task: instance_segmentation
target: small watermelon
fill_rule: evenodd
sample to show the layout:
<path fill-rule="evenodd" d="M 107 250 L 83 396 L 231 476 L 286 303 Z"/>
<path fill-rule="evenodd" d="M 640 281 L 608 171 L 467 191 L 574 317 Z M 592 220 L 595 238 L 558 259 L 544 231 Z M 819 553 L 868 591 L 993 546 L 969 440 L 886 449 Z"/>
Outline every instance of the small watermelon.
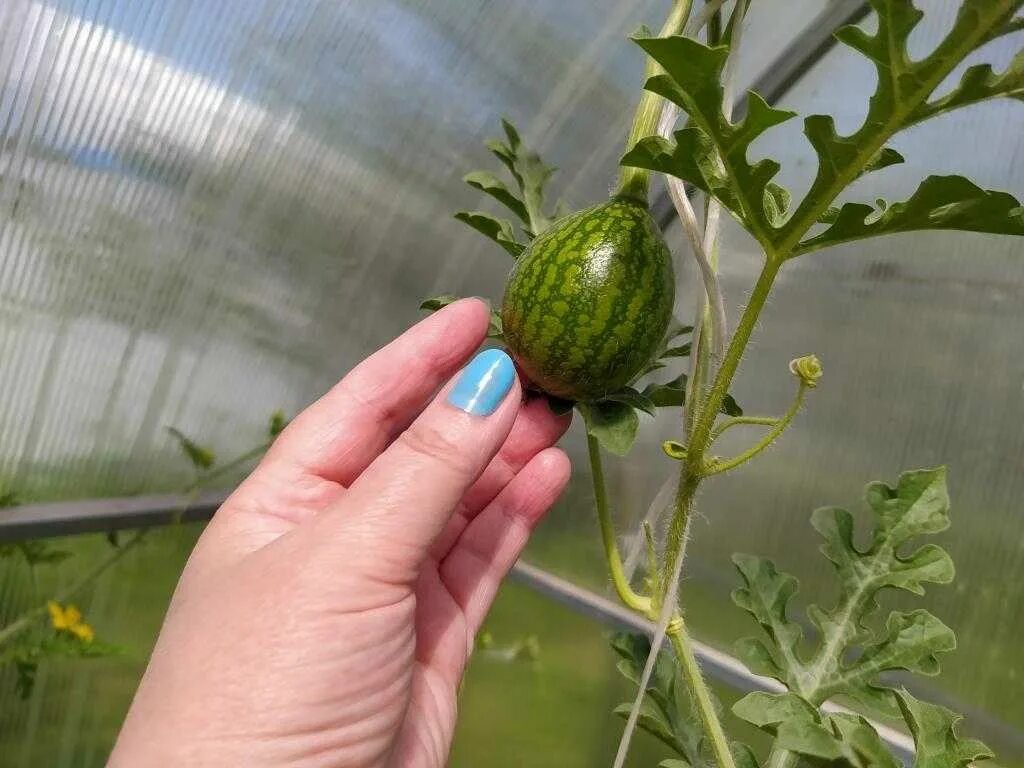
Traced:
<path fill-rule="evenodd" d="M 520 256 L 510 274 L 501 312 L 506 342 L 520 369 L 538 388 L 557 397 L 579 401 L 594 401 L 625 386 L 648 364 L 659 349 L 672 314 L 675 286 L 671 257 L 664 240 L 646 205 L 631 197 L 615 197 L 606 202 L 561 218 L 535 239 Z"/>

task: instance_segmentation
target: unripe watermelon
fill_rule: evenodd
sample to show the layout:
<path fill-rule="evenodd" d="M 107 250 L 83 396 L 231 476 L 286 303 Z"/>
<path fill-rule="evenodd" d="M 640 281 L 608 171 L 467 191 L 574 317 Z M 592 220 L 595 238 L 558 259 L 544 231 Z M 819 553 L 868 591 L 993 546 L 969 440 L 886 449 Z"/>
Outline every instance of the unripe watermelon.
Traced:
<path fill-rule="evenodd" d="M 527 247 L 511 270 L 501 309 L 505 341 L 524 374 L 539 388 L 552 395 L 576 401 L 596 400 L 623 387 L 651 361 L 665 335 L 674 303 L 674 278 L 671 257 L 663 238 L 645 204 L 623 196 L 559 219 Z"/>

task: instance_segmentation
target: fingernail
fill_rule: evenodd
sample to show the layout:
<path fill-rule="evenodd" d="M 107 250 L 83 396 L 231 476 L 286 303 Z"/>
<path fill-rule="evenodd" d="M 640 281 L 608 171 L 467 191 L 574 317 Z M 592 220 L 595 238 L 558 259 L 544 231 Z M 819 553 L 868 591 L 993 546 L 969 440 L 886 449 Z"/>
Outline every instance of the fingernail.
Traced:
<path fill-rule="evenodd" d="M 510 389 L 515 379 L 515 368 L 510 356 L 500 349 L 488 349 L 476 355 L 463 371 L 447 398 L 450 404 L 472 415 L 487 416 L 496 410 Z"/>

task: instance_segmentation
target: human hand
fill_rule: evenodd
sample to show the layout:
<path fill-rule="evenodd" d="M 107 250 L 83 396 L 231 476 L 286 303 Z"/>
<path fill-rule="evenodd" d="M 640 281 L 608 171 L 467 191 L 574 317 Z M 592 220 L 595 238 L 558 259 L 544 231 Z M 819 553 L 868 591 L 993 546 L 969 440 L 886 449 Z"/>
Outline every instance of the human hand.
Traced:
<path fill-rule="evenodd" d="M 542 397 L 526 404 L 507 355 L 492 350 L 473 360 L 455 384 L 448 381 L 485 339 L 489 315 L 483 302 L 465 299 L 433 315 L 358 366 L 284 431 L 260 464 L 221 507 L 201 537 L 181 577 L 154 652 L 110 760 L 110 766 L 382 766 L 438 768 L 446 762 L 455 723 L 457 691 L 477 631 L 505 574 L 523 549 L 534 526 L 560 494 L 569 477 L 569 459 L 553 445 L 568 426 L 569 417 L 555 417 Z"/>

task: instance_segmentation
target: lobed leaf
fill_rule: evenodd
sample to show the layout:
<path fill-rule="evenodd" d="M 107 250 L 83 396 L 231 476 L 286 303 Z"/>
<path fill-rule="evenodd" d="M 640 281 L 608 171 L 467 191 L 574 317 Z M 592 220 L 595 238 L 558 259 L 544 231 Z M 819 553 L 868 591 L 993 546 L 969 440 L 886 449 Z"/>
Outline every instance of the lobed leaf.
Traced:
<path fill-rule="evenodd" d="M 740 700 L 732 707 L 735 715 L 775 736 L 773 752 L 791 752 L 817 765 L 824 761 L 833 766 L 849 768 L 901 768 L 901 763 L 892 754 L 872 725 L 860 715 L 841 713 L 822 715 L 816 707 L 794 693 L 777 693 L 753 692 Z"/>
<path fill-rule="evenodd" d="M 639 419 L 635 408 L 631 405 L 621 402 L 606 400 L 592 403 L 580 403 L 576 405 L 583 416 L 588 434 L 592 435 L 604 449 L 618 456 L 626 456 L 635 441 L 639 423 Z"/>
<path fill-rule="evenodd" d="M 808 660 L 799 652 L 803 627 L 788 616 L 789 602 L 799 589 L 797 579 L 779 571 L 769 559 L 737 554 L 733 560 L 744 582 L 733 594 L 734 602 L 749 613 L 764 630 L 765 639 L 746 638 L 737 645 L 737 652 L 754 673 L 772 676 L 815 707 L 837 694 L 849 695 L 874 708 L 892 713 L 891 696 L 879 680 L 880 673 L 896 669 L 932 675 L 939 671 L 938 655 L 956 647 L 952 631 L 926 610 L 891 614 L 882 633 L 874 633 L 864 624 L 877 608 L 876 597 L 880 590 L 891 587 L 922 595 L 926 583 L 947 583 L 953 579 L 953 565 L 948 555 L 934 544 L 911 549 L 912 540 L 947 529 L 949 521 L 944 468 L 903 473 L 894 488 L 878 482 L 867 485 L 865 497 L 875 519 L 870 548 L 861 552 L 854 543 L 854 522 L 851 513 L 839 508 L 821 508 L 812 515 L 812 523 L 825 540 L 821 550 L 834 565 L 841 591 L 835 606 L 827 610 L 811 605 L 807 614 L 820 635 L 817 649 Z"/>
<path fill-rule="evenodd" d="M 526 247 L 516 240 L 511 224 L 508 220 L 500 219 L 480 211 L 461 211 L 454 214 L 454 218 L 466 224 L 495 242 L 503 248 L 514 258 L 518 258 Z"/>
<path fill-rule="evenodd" d="M 860 203 L 846 203 L 839 209 L 829 227 L 821 233 L 803 241 L 794 249 L 794 254 L 804 253 L 850 241 L 890 234 L 921 230 L 955 230 L 1024 236 L 1024 208 L 1018 200 L 1008 193 L 984 190 L 962 176 L 928 176 L 908 201 L 883 206 L 879 214 L 873 206 Z"/>
<path fill-rule="evenodd" d="M 771 107 L 756 93 L 748 93 L 746 116 L 737 123 L 730 122 L 724 115 L 722 76 L 729 52 L 728 46 L 709 47 L 687 37 L 674 36 L 662 38 L 634 37 L 634 41 L 663 68 L 664 72 L 648 79 L 645 88 L 677 104 L 688 114 L 692 125 L 675 133 L 675 146 L 663 140 L 645 139 L 620 161 L 626 165 L 636 165 L 679 177 L 715 197 L 742 222 L 756 239 L 767 248 L 773 240 L 775 227 L 765 213 L 767 185 L 781 168 L 775 160 L 766 159 L 750 164 L 746 156 L 751 143 L 767 130 L 794 117 L 796 113 Z"/>
<path fill-rule="evenodd" d="M 638 391 L 632 387 L 627 386 L 618 391 L 605 396 L 600 402 L 609 402 L 626 404 L 644 412 L 652 416 L 656 416 L 656 406 L 652 399 L 645 394 Z"/>
<path fill-rule="evenodd" d="M 962 739 L 955 733 L 955 727 L 962 717 L 940 706 L 919 701 L 903 688 L 895 693 L 895 698 L 915 741 L 915 760 L 912 768 L 961 768 L 979 760 L 991 759 L 995 756 L 984 743 L 974 739 Z"/>
<path fill-rule="evenodd" d="M 994 32 L 1008 23 L 1024 0 L 964 0 L 952 29 L 928 56 L 913 59 L 908 52 L 908 40 L 923 16 L 910 0 L 870 0 L 879 20 L 874 34 L 854 25 L 837 30 L 836 38 L 873 61 L 877 69 L 878 82 L 863 125 L 847 137 L 837 134 L 832 116 L 814 114 L 805 119 L 805 133 L 818 157 L 818 170 L 810 189 L 773 244 L 778 251 L 788 255 L 845 188 L 862 174 L 899 161 L 896 154 L 884 146 L 891 136 L 923 119 L 939 115 L 959 105 L 999 95 L 1001 86 L 986 90 L 992 83 L 978 71 L 963 81 L 948 103 L 928 102 L 937 87 L 961 61 L 991 39 Z M 969 205 L 949 216 L 938 205 L 959 205 L 977 197 L 949 194 L 955 190 L 946 187 L 947 201 L 926 206 L 935 215 L 902 222 L 903 230 L 897 223 L 902 215 L 882 217 L 887 223 L 871 233 L 935 228 L 1003 232 L 1007 223 L 998 220 L 993 202 Z M 796 252 L 806 252 L 809 241 L 820 247 L 842 241 L 834 236 L 859 232 L 858 237 L 868 236 L 862 228 L 869 211 L 863 206 L 848 209 L 842 226 L 826 239 L 805 241 Z"/>
<path fill-rule="evenodd" d="M 673 750 L 682 760 L 663 761 L 662 766 L 684 766 L 688 768 L 705 765 L 701 755 L 703 743 L 702 732 L 692 711 L 692 706 L 684 688 L 678 686 L 679 679 L 673 659 L 667 651 L 659 654 L 641 706 L 638 726 L 659 739 Z M 620 673 L 633 684 L 638 684 L 651 647 L 649 637 L 619 632 L 611 638 L 612 649 L 622 658 L 617 666 Z M 623 703 L 613 711 L 621 717 L 628 718 L 632 703 Z"/>
<path fill-rule="evenodd" d="M 685 373 L 668 382 L 659 384 L 655 383 L 648 384 L 641 393 L 646 397 L 657 407 L 681 407 L 684 403 L 688 377 Z"/>
<path fill-rule="evenodd" d="M 529 215 L 522 200 L 513 193 L 507 186 L 491 173 L 486 171 L 473 171 L 463 177 L 463 181 L 475 188 L 489 195 L 508 208 L 520 218 L 524 223 L 529 224 Z"/>
<path fill-rule="evenodd" d="M 556 169 L 545 164 L 537 154 L 523 143 L 517 130 L 507 119 L 501 120 L 507 141 L 489 139 L 485 145 L 505 166 L 515 181 L 519 191 L 518 197 L 494 177 L 487 173 L 488 188 L 482 188 L 473 182 L 485 180 L 472 174 L 465 180 L 476 188 L 481 189 L 512 209 L 523 220 L 529 237 L 537 236 L 549 226 L 552 220 L 544 213 L 545 191 L 546 184 Z M 500 188 L 491 182 L 497 182 Z"/>
<path fill-rule="evenodd" d="M 949 111 L 981 102 L 985 100 L 1002 97 L 1024 101 L 1024 50 L 1020 50 L 1002 74 L 996 74 L 990 64 L 980 64 L 969 67 L 964 73 L 959 84 L 954 90 L 942 97 L 920 105 L 909 118 L 909 122 L 919 122 Z"/>

